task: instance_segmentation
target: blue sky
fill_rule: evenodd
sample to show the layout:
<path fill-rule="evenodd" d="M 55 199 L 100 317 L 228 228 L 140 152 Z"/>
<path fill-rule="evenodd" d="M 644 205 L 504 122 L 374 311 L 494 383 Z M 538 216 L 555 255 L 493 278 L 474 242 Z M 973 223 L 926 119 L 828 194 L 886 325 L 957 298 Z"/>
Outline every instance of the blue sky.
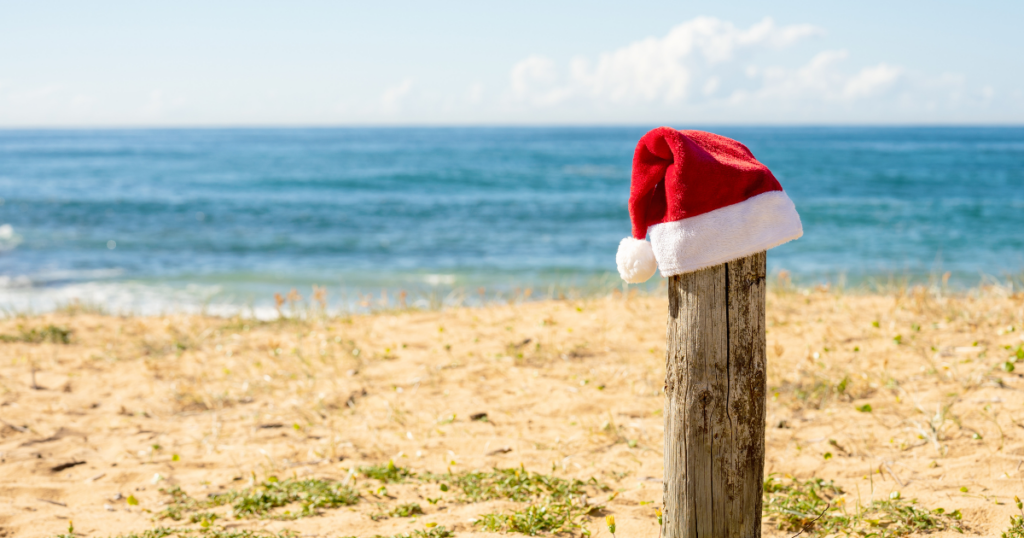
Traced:
<path fill-rule="evenodd" d="M 183 1 L 38 1 L 0 3 L 0 127 L 93 126 L 183 126 L 429 124 L 740 124 L 1019 124 L 1024 123 L 1024 2 L 861 1 L 689 2 L 576 2 L 538 1 L 497 2 Z"/>

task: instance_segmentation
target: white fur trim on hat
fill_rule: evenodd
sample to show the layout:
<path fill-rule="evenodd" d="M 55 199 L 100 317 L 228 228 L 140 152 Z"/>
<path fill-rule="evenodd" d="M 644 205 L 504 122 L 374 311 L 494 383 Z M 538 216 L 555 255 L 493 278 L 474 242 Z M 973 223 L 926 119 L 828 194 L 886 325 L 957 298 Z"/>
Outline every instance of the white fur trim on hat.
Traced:
<path fill-rule="evenodd" d="M 658 267 L 651 243 L 645 240 L 639 240 L 632 237 L 626 237 L 620 243 L 616 256 L 616 265 L 621 278 L 628 283 L 641 283 L 646 281 L 654 275 Z"/>
<path fill-rule="evenodd" d="M 738 203 L 690 218 L 649 226 L 649 232 L 654 254 L 663 276 L 667 277 L 690 272 L 724 263 L 769 249 L 803 236 L 802 224 L 793 203 L 784 191 L 769 191 Z M 617 260 L 622 274 L 622 263 Z"/>

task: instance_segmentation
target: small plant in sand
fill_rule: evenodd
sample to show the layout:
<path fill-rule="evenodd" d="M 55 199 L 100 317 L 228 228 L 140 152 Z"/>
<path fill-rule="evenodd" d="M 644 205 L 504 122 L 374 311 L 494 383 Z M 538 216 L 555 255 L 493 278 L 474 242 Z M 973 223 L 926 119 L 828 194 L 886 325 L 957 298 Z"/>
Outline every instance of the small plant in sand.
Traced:
<path fill-rule="evenodd" d="M 419 529 L 406 533 L 401 533 L 388 536 L 376 535 L 372 538 L 450 538 L 456 535 L 443 526 L 434 526 L 424 530 Z M 351 537 L 344 537 L 347 538 L 357 538 L 353 536 Z"/>
<path fill-rule="evenodd" d="M 868 387 L 854 386 L 850 375 L 844 374 L 837 379 L 832 379 L 819 373 L 815 373 L 811 375 L 803 375 L 797 382 L 787 381 L 774 388 L 771 392 L 777 396 L 784 395 L 791 397 L 790 406 L 795 409 L 822 409 L 836 401 L 850 402 L 857 398 L 864 398 L 870 396 L 873 391 Z"/>
<path fill-rule="evenodd" d="M 1011 516 L 1011 527 L 1001 534 L 1001 538 L 1024 538 L 1024 504 L 1018 496 L 1014 497 L 1015 504 L 1021 515 L 1017 515 Z"/>
<path fill-rule="evenodd" d="M 834 534 L 852 527 L 852 521 L 841 509 L 837 500 L 844 493 L 830 481 L 819 479 L 813 479 L 802 482 L 794 479 L 788 484 L 784 484 L 771 475 L 764 483 L 764 492 L 763 517 L 780 529 L 792 532 L 804 531 L 816 535 Z"/>
<path fill-rule="evenodd" d="M 65 345 L 70 344 L 72 332 L 70 329 L 50 324 L 44 327 L 38 329 L 34 328 L 26 330 L 23 326 L 18 325 L 18 334 L 12 335 L 0 334 L 0 342 L 48 343 L 61 344 Z"/>
<path fill-rule="evenodd" d="M 74 538 L 74 526 L 73 521 L 69 521 L 69 524 L 67 533 L 58 534 L 53 538 Z"/>
<path fill-rule="evenodd" d="M 529 505 L 521 510 L 514 510 L 509 513 L 490 513 L 482 515 L 473 523 L 491 532 L 513 532 L 533 536 L 543 533 L 552 533 L 556 534 L 584 528 L 578 520 L 582 516 L 590 513 L 596 508 L 575 507 L 570 503 L 542 503 Z"/>
<path fill-rule="evenodd" d="M 792 479 L 785 483 L 770 476 L 764 483 L 764 494 L 763 517 L 780 529 L 789 532 L 802 532 L 811 536 L 822 536 L 840 534 L 861 534 L 886 538 L 893 538 L 918 533 L 925 533 L 952 529 L 963 532 L 959 521 L 963 518 L 958 510 L 948 513 L 943 509 L 928 510 L 917 507 L 915 500 L 904 500 L 897 491 L 886 500 L 871 502 L 867 507 L 857 507 L 852 515 L 847 508 L 843 490 L 830 481 L 814 478 L 804 481 Z"/>
<path fill-rule="evenodd" d="M 432 480 L 444 480 L 460 491 L 458 499 L 464 502 L 480 502 L 499 499 L 530 504 L 525 507 L 508 512 L 483 514 L 473 523 L 491 532 L 515 532 L 534 536 L 541 532 L 556 533 L 585 529 L 584 517 L 593 513 L 598 508 L 587 503 L 587 488 L 602 491 L 610 489 L 595 479 L 586 482 L 576 479 L 566 479 L 530 472 L 521 468 L 497 469 L 487 472 L 470 472 L 442 475 L 431 475 Z"/>
<path fill-rule="evenodd" d="M 375 521 L 394 517 L 405 518 L 422 515 L 424 514 L 422 507 L 417 503 L 403 503 L 389 510 L 371 515 L 371 519 Z"/>
<path fill-rule="evenodd" d="M 220 517 L 215 513 L 207 512 L 192 513 L 189 518 L 189 522 L 195 524 L 199 524 L 201 527 L 206 528 L 210 527 Z"/>
<path fill-rule="evenodd" d="M 357 504 L 360 496 L 349 487 L 330 481 L 318 479 L 288 479 L 281 481 L 272 476 L 261 483 L 245 490 L 212 495 L 205 500 L 199 500 L 189 496 L 177 486 L 169 490 L 160 490 L 173 499 L 157 516 L 164 519 L 181 520 L 185 514 L 225 505 L 231 505 L 233 516 L 237 519 L 251 517 L 277 519 L 293 519 L 317 515 L 323 509 Z M 189 516 L 192 522 L 212 521 L 208 512 Z M 297 504 L 297 510 L 275 511 L 279 508 L 286 507 Z"/>
<path fill-rule="evenodd" d="M 274 518 L 287 519 L 317 515 L 321 509 L 357 504 L 359 498 L 358 494 L 350 488 L 337 483 L 319 479 L 288 479 L 280 482 L 274 477 L 270 477 L 260 485 L 253 487 L 234 499 L 232 505 L 236 517 L 248 515 L 263 516 L 269 515 L 274 508 L 283 507 L 293 503 L 299 503 L 300 512 L 275 515 Z"/>
<path fill-rule="evenodd" d="M 295 538 L 299 533 L 287 530 L 277 532 L 245 530 L 211 529 L 206 528 L 198 529 L 158 527 L 137 533 L 120 534 L 115 538 L 166 538 L 170 537 L 177 538 Z M 59 535 L 54 538 L 70 538 L 71 535 Z"/>
<path fill-rule="evenodd" d="M 424 512 L 421 506 L 417 503 L 403 503 L 391 510 L 390 514 L 394 517 L 411 517 L 417 515 L 423 515 Z"/>
<path fill-rule="evenodd" d="M 491 500 L 508 500 L 516 502 L 527 502 L 545 496 L 557 502 L 564 502 L 576 497 L 584 497 L 588 486 L 601 492 L 610 489 L 593 478 L 586 482 L 576 479 L 567 479 L 526 471 L 524 466 L 518 468 L 495 469 L 484 472 L 470 472 L 426 475 L 431 480 L 450 484 L 460 490 L 459 500 L 463 502 L 481 502 Z"/>
<path fill-rule="evenodd" d="M 392 459 L 385 465 L 380 465 L 362 466 L 358 469 L 360 473 L 369 478 L 375 479 L 385 483 L 399 483 L 403 482 L 408 478 L 412 478 L 416 476 L 413 472 L 406 468 L 396 466 Z"/>

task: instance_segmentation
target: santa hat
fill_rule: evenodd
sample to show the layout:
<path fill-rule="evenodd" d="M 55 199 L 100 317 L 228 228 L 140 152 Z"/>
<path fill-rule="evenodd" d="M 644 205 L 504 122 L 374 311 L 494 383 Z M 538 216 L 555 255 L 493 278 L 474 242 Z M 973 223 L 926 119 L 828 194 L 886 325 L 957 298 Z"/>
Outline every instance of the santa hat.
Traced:
<path fill-rule="evenodd" d="M 664 126 L 648 132 L 639 142 L 634 155 L 629 206 L 633 237 L 622 239 L 616 257 L 617 269 L 625 282 L 636 283 L 647 281 L 659 266 L 663 275 L 667 277 L 707 268 L 769 249 L 802 236 L 802 226 L 794 205 L 768 168 L 757 160 L 743 144 L 725 137 L 701 131 L 678 131 Z M 644 241 L 649 233 L 651 242 Z"/>

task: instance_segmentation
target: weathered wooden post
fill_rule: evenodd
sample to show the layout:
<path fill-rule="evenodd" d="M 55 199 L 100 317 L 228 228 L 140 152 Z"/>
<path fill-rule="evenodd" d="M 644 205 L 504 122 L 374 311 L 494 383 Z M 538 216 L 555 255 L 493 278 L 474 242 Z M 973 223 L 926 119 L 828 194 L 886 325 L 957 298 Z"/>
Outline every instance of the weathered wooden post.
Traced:
<path fill-rule="evenodd" d="M 661 128 L 648 132 L 638 144 L 634 157 L 629 207 L 634 236 L 621 242 L 615 259 L 621 276 L 628 282 L 644 282 L 659 269 L 668 280 L 669 315 L 667 335 L 664 470 L 663 538 L 751 538 L 760 536 L 765 443 L 766 360 L 765 351 L 766 250 L 802 236 L 802 226 L 795 207 L 771 172 L 740 143 L 711 133 Z"/>
<path fill-rule="evenodd" d="M 730 262 L 668 279 L 669 310 L 666 367 L 663 537 L 669 538 L 696 537 L 760 537 L 765 435 L 766 361 L 765 352 L 765 251 Z"/>

